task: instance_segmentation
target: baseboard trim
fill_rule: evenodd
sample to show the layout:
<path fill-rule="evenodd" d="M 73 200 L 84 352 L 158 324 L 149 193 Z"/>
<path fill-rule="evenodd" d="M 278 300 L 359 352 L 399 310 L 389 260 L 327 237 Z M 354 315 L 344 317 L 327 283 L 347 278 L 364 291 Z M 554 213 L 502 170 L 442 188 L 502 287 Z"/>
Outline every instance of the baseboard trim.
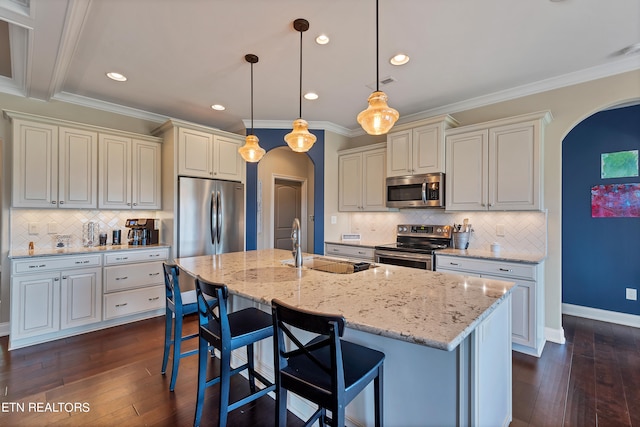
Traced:
<path fill-rule="evenodd" d="M 5 323 L 0 323 L 0 336 L 8 336 L 10 333 L 10 323 L 8 322 L 3 322 Z"/>
<path fill-rule="evenodd" d="M 562 313 L 564 314 L 612 323 L 639 328 L 640 328 L 640 316 L 636 315 L 605 310 L 563 303 L 562 306 Z"/>
<path fill-rule="evenodd" d="M 547 327 L 545 327 L 545 337 L 547 341 L 553 342 L 562 345 L 566 343 L 565 334 L 564 335 L 564 330 L 562 327 L 558 329 L 551 328 Z"/>

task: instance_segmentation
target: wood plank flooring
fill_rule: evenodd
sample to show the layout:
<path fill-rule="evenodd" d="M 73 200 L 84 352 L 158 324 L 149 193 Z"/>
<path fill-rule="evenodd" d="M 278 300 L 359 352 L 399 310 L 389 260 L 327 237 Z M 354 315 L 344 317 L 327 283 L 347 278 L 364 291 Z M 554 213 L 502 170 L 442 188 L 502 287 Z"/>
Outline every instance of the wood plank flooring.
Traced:
<path fill-rule="evenodd" d="M 160 374 L 163 340 L 163 317 L 144 321 L 8 352 L 8 337 L 0 337 L 0 426 L 192 426 L 195 401 L 197 357 L 182 358 L 175 393 L 169 392 L 170 368 L 166 376 Z M 567 341 L 565 345 L 547 343 L 541 359 L 513 352 L 513 427 L 532 426 L 640 426 L 640 329 L 568 316 L 564 316 L 563 321 Z M 228 426 L 273 426 L 274 403 L 271 398 L 265 397 L 231 413 Z M 217 386 L 207 389 L 203 426 L 217 425 Z M 232 383 L 232 399 L 247 392 L 246 380 L 239 378 Z M 69 413 L 63 405 L 87 402 L 88 406 Z M 288 426 L 298 426 L 302 424 L 295 416 L 289 415 Z M 28 408 L 39 402 L 48 402 L 58 406 Z M 187 330 L 195 331 L 195 318 L 187 322 Z"/>

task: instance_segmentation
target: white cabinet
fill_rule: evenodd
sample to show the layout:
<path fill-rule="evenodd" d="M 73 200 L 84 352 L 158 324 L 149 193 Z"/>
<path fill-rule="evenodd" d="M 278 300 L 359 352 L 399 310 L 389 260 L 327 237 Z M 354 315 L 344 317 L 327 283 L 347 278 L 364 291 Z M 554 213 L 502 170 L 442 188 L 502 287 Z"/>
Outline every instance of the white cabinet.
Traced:
<path fill-rule="evenodd" d="M 117 135 L 101 134 L 99 140 L 100 177 L 99 184 L 99 198 L 98 207 L 102 209 L 129 209 L 148 210 L 161 209 L 161 145 L 157 142 L 138 139 Z"/>
<path fill-rule="evenodd" d="M 238 148 L 243 144 L 240 137 L 225 136 L 188 128 L 180 127 L 178 131 L 178 175 L 238 181 L 242 181 L 243 160 L 238 153 Z"/>
<path fill-rule="evenodd" d="M 350 259 L 359 259 L 369 261 L 374 261 L 375 252 L 374 248 L 357 245 L 353 245 L 336 243 L 325 243 L 325 255 L 327 255 Z"/>
<path fill-rule="evenodd" d="M 385 191 L 386 187 L 385 179 L 386 149 L 385 144 L 383 143 L 357 149 L 344 150 L 339 153 L 339 189 L 338 194 L 340 211 L 386 211 Z"/>
<path fill-rule="evenodd" d="M 101 312 L 102 279 L 101 272 L 102 255 L 82 255 L 80 256 L 50 257 L 17 260 L 12 262 L 11 295 L 11 334 L 10 339 L 12 348 L 22 340 L 31 339 L 35 342 L 46 340 L 40 336 L 56 337 L 55 333 L 68 328 L 95 323 L 102 321 Z"/>
<path fill-rule="evenodd" d="M 13 173 L 12 206 L 17 207 L 44 208 L 97 208 L 97 132 L 60 126 L 49 123 L 43 123 L 18 119 L 13 119 Z"/>
<path fill-rule="evenodd" d="M 544 288 L 542 280 L 542 264 L 529 264 L 501 261 L 496 261 L 436 254 L 436 271 L 452 273 L 497 280 L 512 281 L 517 285 L 512 292 L 512 346 L 514 350 L 537 356 L 541 355 L 545 343 L 544 330 Z"/>
<path fill-rule="evenodd" d="M 447 131 L 446 144 L 446 207 L 447 211 L 492 210 L 542 210 L 542 151 L 544 127 L 551 119 L 550 112 L 542 112 L 476 125 L 457 128 Z"/>
<path fill-rule="evenodd" d="M 157 309 L 164 307 L 165 301 L 164 277 L 162 273 L 162 262 L 168 258 L 168 248 L 153 249 L 111 254 L 105 256 L 104 279 L 104 316 L 105 320 Z"/>
<path fill-rule="evenodd" d="M 396 131 L 388 134 L 387 139 L 387 177 L 444 172 L 445 168 L 445 131 L 458 123 L 449 116 L 441 116 L 424 121 L 416 122 L 403 126 L 408 128 L 396 127 Z"/>

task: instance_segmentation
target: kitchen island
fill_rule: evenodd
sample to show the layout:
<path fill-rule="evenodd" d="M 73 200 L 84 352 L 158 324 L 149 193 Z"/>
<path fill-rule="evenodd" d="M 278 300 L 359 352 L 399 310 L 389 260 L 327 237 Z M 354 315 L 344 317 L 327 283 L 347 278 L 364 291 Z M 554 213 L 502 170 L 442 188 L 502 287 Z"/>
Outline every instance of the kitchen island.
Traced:
<path fill-rule="evenodd" d="M 176 259 L 179 266 L 188 274 L 227 285 L 233 298 L 230 309 L 234 310 L 250 305 L 269 311 L 270 302 L 274 297 L 304 309 L 342 314 L 347 322 L 346 339 L 383 351 L 386 355 L 384 372 L 384 422 L 388 426 L 508 425 L 511 420 L 511 282 L 466 277 L 403 267 L 382 265 L 352 274 L 335 274 L 290 266 L 283 262 L 291 259 L 291 252 L 268 248 L 264 250 Z M 373 391 L 370 387 L 347 407 L 347 417 L 353 425 L 373 425 Z M 273 358 L 271 342 L 263 341 L 256 352 L 262 371 L 273 377 Z M 301 417 L 311 412 L 311 407 L 302 400 L 291 398 L 289 408 Z"/>

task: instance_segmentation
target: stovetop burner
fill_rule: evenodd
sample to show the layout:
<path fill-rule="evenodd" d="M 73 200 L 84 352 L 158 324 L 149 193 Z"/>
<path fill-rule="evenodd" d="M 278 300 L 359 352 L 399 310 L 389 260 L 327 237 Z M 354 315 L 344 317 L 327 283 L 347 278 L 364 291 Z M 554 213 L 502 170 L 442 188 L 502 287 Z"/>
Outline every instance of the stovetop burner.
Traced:
<path fill-rule="evenodd" d="M 425 254 L 431 254 L 434 250 L 447 248 L 451 246 L 451 235 L 452 231 L 451 226 L 445 225 L 398 225 L 397 232 L 396 242 L 377 246 L 374 249 Z"/>

